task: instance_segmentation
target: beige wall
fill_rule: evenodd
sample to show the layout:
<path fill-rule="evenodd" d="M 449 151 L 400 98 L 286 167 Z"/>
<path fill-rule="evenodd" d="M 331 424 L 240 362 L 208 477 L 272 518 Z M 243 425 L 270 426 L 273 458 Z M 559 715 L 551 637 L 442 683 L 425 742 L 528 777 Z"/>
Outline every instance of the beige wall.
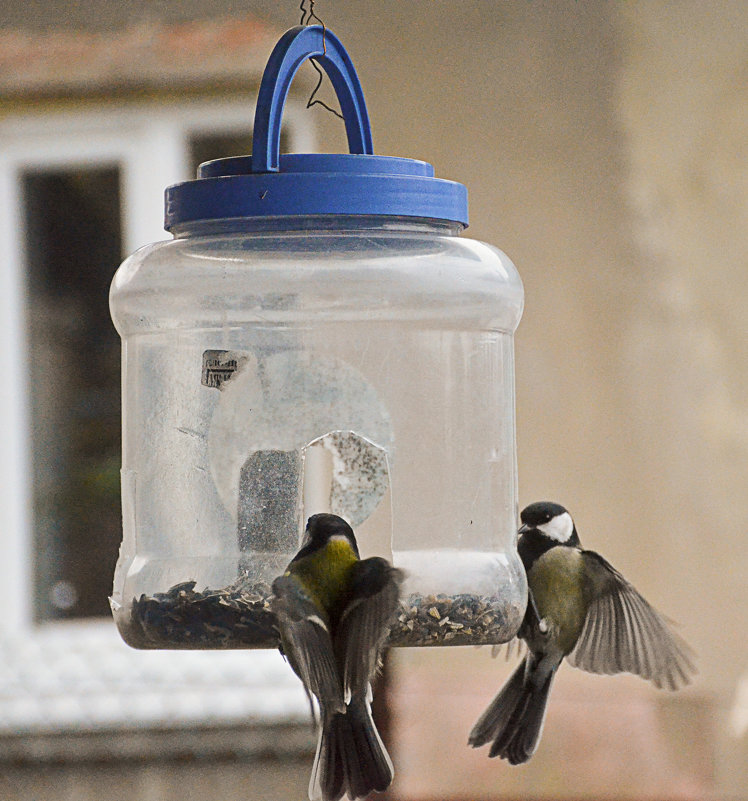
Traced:
<path fill-rule="evenodd" d="M 676 620 L 699 654 L 700 675 L 693 689 L 674 698 L 650 690 L 643 682 L 591 677 L 566 669 L 559 679 L 542 749 L 529 767 L 515 770 L 467 753 L 455 767 L 425 769 L 437 751 L 461 754 L 470 724 L 507 672 L 481 651 L 457 655 L 397 653 L 401 682 L 396 704 L 401 752 L 399 790 L 408 797 L 473 793 L 680 797 L 748 797 L 748 739 L 729 723 L 739 679 L 748 669 L 748 491 L 748 45 L 748 5 L 740 3 L 572 2 L 416 3 L 327 4 L 325 19 L 348 44 L 367 91 L 377 152 L 430 159 L 440 175 L 464 181 L 470 190 L 472 225 L 467 234 L 499 245 L 515 260 L 526 286 L 526 311 L 516 339 L 520 503 L 548 497 L 564 502 L 575 515 L 584 544 L 605 554 L 660 608 Z M 417 712 L 421 686 L 443 697 L 431 716 Z M 603 743 L 613 756 L 601 759 L 591 745 Z M 576 766 L 573 777 L 561 768 L 572 755 Z"/>
<path fill-rule="evenodd" d="M 526 286 L 526 312 L 517 336 L 517 407 L 521 503 L 553 497 L 572 509 L 585 545 L 601 551 L 661 609 L 682 623 L 681 631 L 698 651 L 701 672 L 694 687 L 676 698 L 653 693 L 642 681 L 591 677 L 566 668 L 559 677 L 542 747 L 528 768 L 509 769 L 463 747 L 469 726 L 508 670 L 482 650 L 396 653 L 395 756 L 401 797 L 600 796 L 748 799 L 748 735 L 730 727 L 730 713 L 739 679 L 748 669 L 748 491 L 748 44 L 748 5 L 737 0 L 664 2 L 399 0 L 335 2 L 317 2 L 317 11 L 348 47 L 365 87 L 378 153 L 422 158 L 435 164 L 438 175 L 462 181 L 469 187 L 472 223 L 467 235 L 497 244 L 515 260 Z M 166 14 L 260 10 L 281 27 L 297 22 L 296 3 L 258 2 L 159 3 Z M 315 110 L 328 151 L 344 147 L 339 122 Z M 96 3 L 94 25 L 124 14 L 122 4 Z M 85 2 L 73 10 L 85 22 Z"/>

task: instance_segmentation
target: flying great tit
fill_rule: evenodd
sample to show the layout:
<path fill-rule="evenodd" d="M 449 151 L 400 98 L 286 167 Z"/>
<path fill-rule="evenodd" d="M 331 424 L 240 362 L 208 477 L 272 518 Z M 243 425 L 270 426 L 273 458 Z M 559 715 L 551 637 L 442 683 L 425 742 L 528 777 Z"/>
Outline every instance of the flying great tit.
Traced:
<path fill-rule="evenodd" d="M 303 683 L 308 696 L 314 695 L 319 702 L 321 726 L 309 790 L 311 801 L 338 801 L 346 792 L 351 799 L 363 798 L 372 791 L 384 791 L 393 779 L 393 766 L 370 715 L 371 682 L 380 665 L 380 656 L 398 606 L 403 573 L 378 556 L 361 560 L 353 530 L 343 519 L 331 514 L 318 514 L 309 518 L 301 548 L 289 564 L 285 573 L 274 581 L 271 605 L 280 633 L 281 651 Z"/>
<path fill-rule="evenodd" d="M 555 673 L 564 657 L 575 667 L 598 674 L 632 673 L 650 681 L 659 688 L 665 687 L 674 690 L 688 683 L 695 671 L 690 648 L 671 628 L 667 620 L 656 611 L 619 572 L 597 553 L 582 549 L 574 523 L 568 511 L 556 503 L 538 502 L 522 510 L 519 532 L 518 551 L 527 575 L 529 591 L 528 607 L 517 636 L 527 644 L 527 655 L 476 723 L 469 736 L 469 745 L 479 747 L 492 740 L 489 757 L 499 756 L 514 764 L 525 763 L 536 750 L 541 736 L 548 696 Z"/>

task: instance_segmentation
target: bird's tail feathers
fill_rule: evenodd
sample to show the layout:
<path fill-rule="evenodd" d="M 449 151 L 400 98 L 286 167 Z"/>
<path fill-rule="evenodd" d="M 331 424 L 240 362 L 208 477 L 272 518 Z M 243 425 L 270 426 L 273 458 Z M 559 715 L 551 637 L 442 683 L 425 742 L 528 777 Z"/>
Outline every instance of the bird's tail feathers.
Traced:
<path fill-rule="evenodd" d="M 524 691 L 525 669 L 525 661 L 523 660 L 514 671 L 496 696 L 485 710 L 476 723 L 470 733 L 468 743 L 474 748 L 480 747 L 493 740 L 505 726 L 507 722 L 522 696 Z"/>
<path fill-rule="evenodd" d="M 354 699 L 347 706 L 345 712 L 334 712 L 325 721 L 320 734 L 309 790 L 311 801 L 337 801 L 347 793 L 350 799 L 363 798 L 373 791 L 384 791 L 391 783 L 394 773 L 393 766 L 372 719 L 368 704 L 365 700 Z"/>
<path fill-rule="evenodd" d="M 532 665 L 525 660 L 517 668 L 474 726 L 469 737 L 469 744 L 475 748 L 492 742 L 488 757 L 500 756 L 513 764 L 520 764 L 528 761 L 537 748 L 542 733 L 547 702 L 555 670 L 551 670 L 546 677 L 538 681 Z"/>

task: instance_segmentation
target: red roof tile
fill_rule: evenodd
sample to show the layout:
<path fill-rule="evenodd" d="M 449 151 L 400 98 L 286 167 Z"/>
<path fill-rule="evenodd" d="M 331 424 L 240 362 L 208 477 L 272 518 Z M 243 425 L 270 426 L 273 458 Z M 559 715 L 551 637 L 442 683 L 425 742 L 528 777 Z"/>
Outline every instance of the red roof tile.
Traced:
<path fill-rule="evenodd" d="M 150 88 L 180 88 L 246 81 L 251 84 L 258 81 L 279 32 L 253 17 L 244 16 L 195 21 L 169 25 L 158 22 L 145 22 L 114 32 L 95 32 L 59 29 L 41 33 L 16 30 L 0 30 L 0 96 L 26 96 L 80 94 Z"/>

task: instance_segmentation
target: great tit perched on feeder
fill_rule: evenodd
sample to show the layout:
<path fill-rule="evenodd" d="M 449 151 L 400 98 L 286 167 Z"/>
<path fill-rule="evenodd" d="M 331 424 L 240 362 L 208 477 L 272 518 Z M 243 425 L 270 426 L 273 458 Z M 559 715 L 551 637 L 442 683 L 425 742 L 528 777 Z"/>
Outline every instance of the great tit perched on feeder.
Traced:
<path fill-rule="evenodd" d="M 654 609 L 622 575 L 597 553 L 582 549 L 572 517 L 563 506 L 548 501 L 528 505 L 521 513 L 518 548 L 528 579 L 529 594 L 527 610 L 517 636 L 527 644 L 527 655 L 474 726 L 469 736 L 469 744 L 475 748 L 492 742 L 488 757 L 500 756 L 513 764 L 526 763 L 536 750 L 542 731 L 547 701 L 554 676 L 564 656 L 575 667 L 598 674 L 632 673 L 650 681 L 659 688 L 677 689 L 689 682 L 695 669 L 690 648 L 672 629 L 667 620 Z"/>
<path fill-rule="evenodd" d="M 361 560 L 354 532 L 342 518 L 331 514 L 317 514 L 309 518 L 302 546 L 283 575 L 274 581 L 271 608 L 277 619 L 282 652 L 303 683 L 308 696 L 314 695 L 319 702 L 321 726 L 309 790 L 311 801 L 338 801 L 346 792 L 351 800 L 363 797 L 374 791 L 384 791 L 393 779 L 393 766 L 370 715 L 371 682 L 380 664 L 380 657 L 398 606 L 403 573 L 378 556 Z"/>

